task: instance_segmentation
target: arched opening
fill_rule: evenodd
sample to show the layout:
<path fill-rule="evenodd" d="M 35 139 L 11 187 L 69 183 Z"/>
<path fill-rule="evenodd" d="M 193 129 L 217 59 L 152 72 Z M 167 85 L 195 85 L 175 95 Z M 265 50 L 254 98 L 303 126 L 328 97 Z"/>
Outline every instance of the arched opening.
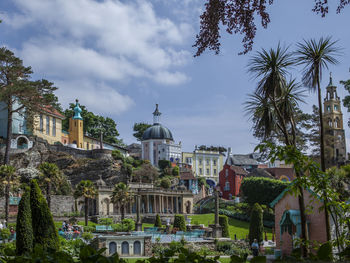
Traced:
<path fill-rule="evenodd" d="M 112 255 L 116 253 L 116 243 L 114 242 L 110 242 L 109 245 L 109 255 Z"/>
<path fill-rule="evenodd" d="M 328 119 L 328 125 L 329 127 L 333 127 L 333 123 L 331 119 Z"/>
<path fill-rule="evenodd" d="M 141 255 L 141 242 L 139 241 L 135 241 L 134 244 L 134 255 Z"/>
<path fill-rule="evenodd" d="M 102 208 L 103 214 L 110 215 L 110 210 L 109 208 L 110 204 L 110 200 L 107 198 L 105 198 L 102 202 Z"/>
<path fill-rule="evenodd" d="M 186 203 L 186 213 L 189 214 L 191 213 L 191 203 L 192 202 L 188 201 Z"/>
<path fill-rule="evenodd" d="M 27 138 L 23 136 L 21 136 L 17 138 L 17 148 L 20 149 L 28 149 L 28 144 L 29 142 Z"/>
<path fill-rule="evenodd" d="M 129 255 L 129 243 L 127 241 L 123 241 L 122 244 L 122 255 Z"/>
<path fill-rule="evenodd" d="M 340 121 L 338 117 L 335 119 L 335 124 L 334 122 L 335 128 L 340 128 Z"/>

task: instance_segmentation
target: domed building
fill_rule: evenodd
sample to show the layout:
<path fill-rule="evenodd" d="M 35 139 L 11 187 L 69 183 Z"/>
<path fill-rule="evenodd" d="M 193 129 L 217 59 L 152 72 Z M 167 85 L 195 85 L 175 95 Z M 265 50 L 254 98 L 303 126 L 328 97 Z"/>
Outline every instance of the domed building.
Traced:
<path fill-rule="evenodd" d="M 171 131 L 160 123 L 160 119 L 161 113 L 158 108 L 158 104 L 156 104 L 156 108 L 153 114 L 153 125 L 146 130 L 143 135 L 141 143 L 142 147 L 142 160 L 149 160 L 152 165 L 158 166 L 158 160 L 168 160 L 174 163 L 177 163 L 181 161 L 181 154 L 182 152 L 181 147 L 181 143 L 175 144 Z"/>

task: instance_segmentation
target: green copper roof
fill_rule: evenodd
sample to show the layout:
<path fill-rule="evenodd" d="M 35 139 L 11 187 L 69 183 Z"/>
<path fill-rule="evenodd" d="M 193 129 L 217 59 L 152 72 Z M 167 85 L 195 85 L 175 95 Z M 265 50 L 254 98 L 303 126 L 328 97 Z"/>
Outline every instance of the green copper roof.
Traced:
<path fill-rule="evenodd" d="M 81 109 L 78 102 L 78 98 L 76 101 L 76 106 L 74 108 L 74 114 L 73 119 L 76 119 L 83 120 L 82 116 L 81 115 L 82 110 Z"/>

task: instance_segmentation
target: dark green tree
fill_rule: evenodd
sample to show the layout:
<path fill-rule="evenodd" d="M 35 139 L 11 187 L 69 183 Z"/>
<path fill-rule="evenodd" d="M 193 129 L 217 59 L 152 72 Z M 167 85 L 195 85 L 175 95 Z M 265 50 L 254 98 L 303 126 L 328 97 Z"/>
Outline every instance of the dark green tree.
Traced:
<path fill-rule="evenodd" d="M 160 185 L 162 188 L 169 189 L 171 186 L 171 182 L 169 178 L 162 178 L 160 181 Z"/>
<path fill-rule="evenodd" d="M 119 183 L 114 186 L 114 187 L 112 195 L 110 196 L 112 204 L 117 204 L 120 206 L 121 214 L 121 219 L 122 221 L 125 217 L 125 209 L 126 205 L 134 199 L 134 196 L 129 187 L 129 186 L 122 182 Z"/>
<path fill-rule="evenodd" d="M 253 239 L 257 239 L 259 243 L 263 241 L 263 230 L 264 232 L 263 225 L 263 211 L 261 207 L 258 203 L 255 203 L 252 209 L 251 214 L 249 232 L 249 240 L 250 244 L 255 240 Z"/>
<path fill-rule="evenodd" d="M 33 248 L 33 238 L 32 218 L 30 202 L 30 189 L 31 188 L 27 187 L 24 192 L 19 203 L 18 210 L 16 225 L 16 254 L 19 255 L 27 254 L 31 252 Z"/>
<path fill-rule="evenodd" d="M 229 235 L 228 218 L 228 217 L 224 215 L 220 215 L 219 218 L 219 223 L 222 228 L 222 237 L 230 237 Z"/>
<path fill-rule="evenodd" d="M 179 168 L 180 167 L 176 166 L 172 169 L 172 175 L 175 176 L 179 176 L 180 170 L 179 172 Z"/>
<path fill-rule="evenodd" d="M 151 127 L 153 125 L 146 123 L 135 123 L 133 127 L 133 132 L 134 130 L 133 136 L 139 141 L 143 140 L 142 139 L 143 134 L 147 128 Z"/>
<path fill-rule="evenodd" d="M 9 164 L 9 152 L 11 144 L 12 134 L 12 129 L 13 117 L 15 113 L 25 117 L 28 130 L 33 130 L 34 116 L 44 108 L 51 104 L 52 97 L 50 96 L 56 88 L 49 81 L 45 80 L 34 81 L 30 80 L 33 72 L 30 67 L 25 67 L 21 59 L 15 56 L 13 52 L 4 47 L 0 48 L 0 101 L 5 102 L 5 109 L 7 112 L 7 124 L 6 145 L 4 159 L 4 164 Z"/>
<path fill-rule="evenodd" d="M 344 107 L 346 107 L 348 112 L 350 112 L 350 95 L 348 95 L 344 97 L 343 102 Z M 345 90 L 347 90 L 348 93 L 350 93 L 350 79 L 345 81 L 340 81 L 340 84 L 343 85 Z M 350 128 L 350 121 L 348 121 L 348 125 Z"/>
<path fill-rule="evenodd" d="M 158 227 L 161 228 L 162 227 L 162 223 L 159 215 L 158 213 L 156 216 L 154 227 Z"/>
<path fill-rule="evenodd" d="M 174 228 L 177 228 L 181 231 L 186 231 L 186 226 L 185 217 L 182 215 L 175 215 L 174 220 Z"/>
<path fill-rule="evenodd" d="M 39 244 L 45 249 L 52 249 L 57 251 L 59 248 L 59 242 L 57 230 L 56 230 L 52 215 L 45 199 L 36 180 L 31 181 L 30 199 L 31 213 L 33 222 L 32 226 L 34 239 L 33 246 Z"/>

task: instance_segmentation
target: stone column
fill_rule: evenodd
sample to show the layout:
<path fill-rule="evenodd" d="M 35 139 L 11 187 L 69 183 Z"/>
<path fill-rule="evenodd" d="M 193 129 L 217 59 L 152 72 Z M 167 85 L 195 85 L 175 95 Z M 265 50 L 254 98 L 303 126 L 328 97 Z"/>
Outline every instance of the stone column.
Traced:
<path fill-rule="evenodd" d="M 146 208 L 146 213 L 149 213 L 149 196 L 147 193 L 146 197 L 146 201 L 147 205 Z"/>
<path fill-rule="evenodd" d="M 215 200 L 215 225 L 213 227 L 213 237 L 216 238 L 221 238 L 222 236 L 222 229 L 219 223 L 219 194 L 218 190 L 214 188 Z"/>
<path fill-rule="evenodd" d="M 156 213 L 156 197 L 157 196 L 153 195 L 153 202 L 152 213 Z"/>
<path fill-rule="evenodd" d="M 178 197 L 175 197 L 175 202 L 176 212 L 178 215 L 179 211 L 179 206 Z"/>
<path fill-rule="evenodd" d="M 138 190 L 138 194 L 136 196 L 136 226 L 135 224 L 136 231 L 142 231 L 142 224 L 140 214 L 140 209 L 141 209 L 140 205 L 140 201 L 141 195 L 140 197 L 140 193 Z"/>

